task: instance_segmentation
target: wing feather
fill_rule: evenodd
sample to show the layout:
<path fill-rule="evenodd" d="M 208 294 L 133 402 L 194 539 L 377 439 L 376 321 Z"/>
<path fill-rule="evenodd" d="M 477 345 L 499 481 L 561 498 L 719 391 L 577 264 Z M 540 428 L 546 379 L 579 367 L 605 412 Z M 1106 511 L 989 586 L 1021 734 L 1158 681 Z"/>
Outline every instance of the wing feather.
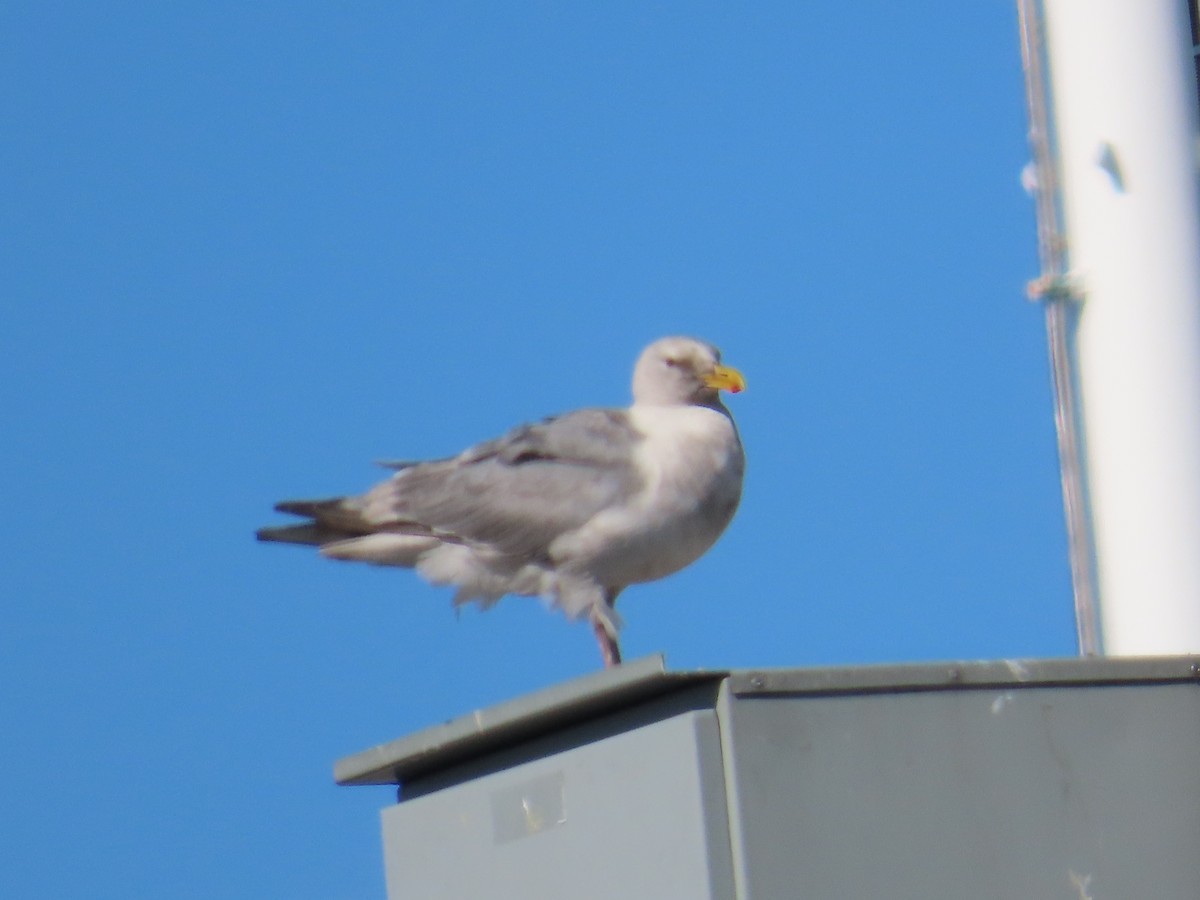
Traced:
<path fill-rule="evenodd" d="M 465 541 L 488 545 L 502 553 L 531 557 L 542 555 L 555 538 L 584 524 L 600 510 L 622 502 L 639 490 L 642 484 L 633 453 L 641 438 L 624 411 L 589 409 L 517 428 L 500 438 L 474 446 L 456 458 L 408 466 L 363 496 L 358 513 L 373 530 L 387 530 L 417 523 L 439 533 L 450 533 Z"/>

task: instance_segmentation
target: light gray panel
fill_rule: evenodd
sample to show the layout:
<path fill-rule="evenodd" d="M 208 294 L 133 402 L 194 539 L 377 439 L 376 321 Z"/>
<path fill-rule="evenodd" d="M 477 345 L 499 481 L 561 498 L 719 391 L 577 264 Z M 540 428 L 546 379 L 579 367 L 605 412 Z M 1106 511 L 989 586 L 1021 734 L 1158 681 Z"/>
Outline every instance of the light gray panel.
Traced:
<path fill-rule="evenodd" d="M 585 722 L 703 684 L 717 684 L 725 675 L 718 672 L 666 672 L 660 654 L 601 670 L 443 723 L 338 760 L 333 770 L 338 784 L 370 784 L 407 783 L 465 760 L 478 759 L 517 744 Z"/>
<path fill-rule="evenodd" d="M 733 894 L 719 735 L 714 711 L 686 713 L 385 808 L 382 815 L 388 890 L 390 900 L 463 900 L 467 898 L 566 898 L 584 900 L 643 897 L 658 900 L 732 900 Z"/>
<path fill-rule="evenodd" d="M 1139 686 L 1033 687 L 815 696 L 723 697 L 730 799 L 735 808 L 734 856 L 748 900 L 843 900 L 847 898 L 1013 900 L 1144 900 L 1196 900 L 1200 895 L 1200 690 L 1190 684 L 1148 684 Z"/>

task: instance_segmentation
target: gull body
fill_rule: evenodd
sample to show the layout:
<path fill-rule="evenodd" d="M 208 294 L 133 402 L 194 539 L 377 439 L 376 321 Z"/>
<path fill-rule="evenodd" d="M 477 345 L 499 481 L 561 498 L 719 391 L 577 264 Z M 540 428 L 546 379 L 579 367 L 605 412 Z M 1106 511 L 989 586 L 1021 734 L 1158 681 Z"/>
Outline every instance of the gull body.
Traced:
<path fill-rule="evenodd" d="M 590 619 L 606 666 L 620 662 L 615 600 L 625 586 L 661 579 L 695 561 L 717 540 L 732 518 L 740 498 L 745 459 L 737 430 L 717 391 L 742 391 L 745 379 L 734 369 L 721 365 L 717 349 L 692 338 L 672 337 L 656 341 L 643 351 L 634 370 L 632 406 L 626 409 L 585 409 L 519 427 L 497 439 L 478 444 L 451 459 L 395 464 L 396 473 L 364 494 L 323 500 L 282 502 L 275 509 L 307 518 L 303 524 L 260 529 L 259 540 L 316 545 L 330 558 L 414 568 L 431 583 L 456 585 L 455 604 L 477 601 L 486 608 L 507 594 L 542 596 L 571 617 Z"/>

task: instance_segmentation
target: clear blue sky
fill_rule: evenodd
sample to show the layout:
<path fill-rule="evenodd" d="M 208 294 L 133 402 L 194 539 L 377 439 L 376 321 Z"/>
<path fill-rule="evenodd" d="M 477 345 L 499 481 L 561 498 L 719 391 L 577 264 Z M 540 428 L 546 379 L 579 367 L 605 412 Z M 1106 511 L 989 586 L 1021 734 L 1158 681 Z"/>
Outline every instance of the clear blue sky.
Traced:
<path fill-rule="evenodd" d="M 0 11 L 0 271 L 0 383 L 3 571 L 0 897 L 375 899 L 384 895 L 376 816 L 392 792 L 332 785 L 334 758 L 597 668 L 591 634 L 523 598 L 455 617 L 448 596 L 409 573 L 360 568 L 252 540 L 278 498 L 356 492 L 381 476 L 372 459 L 448 454 L 519 422 L 583 405 L 624 405 L 632 362 L 645 342 L 672 332 L 706 337 L 748 376 L 749 391 L 729 400 L 749 452 L 742 510 L 719 545 L 689 571 L 623 595 L 628 658 L 664 651 L 672 668 L 790 666 L 1073 654 L 1074 640 L 1042 317 L 1022 291 L 1037 271 L 1032 203 L 1018 185 L 1028 155 L 1014 2 L 562 3 L 65 2 L 16 0 Z"/>

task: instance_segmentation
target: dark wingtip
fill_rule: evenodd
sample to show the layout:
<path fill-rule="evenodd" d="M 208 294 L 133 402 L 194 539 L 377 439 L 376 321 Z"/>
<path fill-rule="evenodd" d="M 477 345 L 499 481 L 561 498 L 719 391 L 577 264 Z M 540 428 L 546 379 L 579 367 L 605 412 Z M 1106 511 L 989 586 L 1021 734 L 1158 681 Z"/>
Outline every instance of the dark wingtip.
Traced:
<path fill-rule="evenodd" d="M 419 465 L 422 461 L 416 460 L 381 459 L 373 461 L 376 466 L 390 470 L 399 471 Z"/>
<path fill-rule="evenodd" d="M 314 523 L 307 523 L 293 526 L 265 527 L 257 530 L 254 535 L 259 542 L 266 542 L 286 543 L 316 546 L 345 536 L 337 532 L 323 527 Z"/>
<path fill-rule="evenodd" d="M 315 519 L 320 511 L 339 504 L 342 498 L 331 498 L 319 500 L 296 500 L 282 501 L 274 505 L 274 510 L 278 512 Z"/>

